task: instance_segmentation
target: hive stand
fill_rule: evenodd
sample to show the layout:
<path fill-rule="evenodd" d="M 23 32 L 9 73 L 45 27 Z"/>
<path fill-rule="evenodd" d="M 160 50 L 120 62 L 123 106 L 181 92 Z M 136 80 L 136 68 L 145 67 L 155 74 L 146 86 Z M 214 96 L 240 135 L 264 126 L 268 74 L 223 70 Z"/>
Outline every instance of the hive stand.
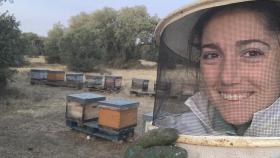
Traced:
<path fill-rule="evenodd" d="M 89 135 L 98 137 L 113 141 L 115 141 L 126 140 L 134 135 L 134 127 L 129 127 L 122 129 L 116 130 L 108 128 L 104 128 L 104 127 L 98 125 L 97 121 L 93 121 L 82 124 L 84 125 L 79 125 L 78 122 L 71 120 L 66 120 L 66 125 L 70 128 L 74 130 L 79 131 L 83 133 L 85 133 Z"/>

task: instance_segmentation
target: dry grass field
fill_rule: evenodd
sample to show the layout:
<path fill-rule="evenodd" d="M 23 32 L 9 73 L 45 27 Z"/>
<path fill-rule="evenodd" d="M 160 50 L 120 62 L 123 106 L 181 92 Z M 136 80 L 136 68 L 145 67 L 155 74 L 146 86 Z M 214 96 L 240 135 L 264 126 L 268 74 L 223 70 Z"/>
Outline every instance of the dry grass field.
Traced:
<path fill-rule="evenodd" d="M 0 97 L 0 157 L 7 158 L 95 158 L 117 158 L 122 157 L 122 153 L 131 142 L 127 142 L 119 143 L 113 142 L 99 138 L 92 137 L 88 140 L 86 134 L 81 133 L 68 129 L 65 125 L 65 99 L 68 94 L 79 93 L 85 91 L 71 88 L 61 87 L 51 87 L 44 85 L 30 85 L 30 76 L 29 71 L 31 67 L 45 67 L 55 69 L 62 69 L 66 70 L 65 66 L 59 65 L 47 65 L 42 57 L 30 60 L 32 66 L 17 69 L 18 73 L 14 77 L 13 82 L 10 83 L 7 92 Z M 124 98 L 139 101 L 140 105 L 138 111 L 138 126 L 135 128 L 136 136 L 141 135 L 142 129 L 142 117 L 143 113 L 150 112 L 153 108 L 154 98 L 147 96 L 138 97 L 129 95 L 129 90 L 131 83 L 133 77 L 145 78 L 150 80 L 149 89 L 153 89 L 153 85 L 156 77 L 156 69 L 134 70 L 121 70 L 107 69 L 113 74 L 123 76 L 123 89 L 118 93 L 93 92 L 110 98 Z"/>

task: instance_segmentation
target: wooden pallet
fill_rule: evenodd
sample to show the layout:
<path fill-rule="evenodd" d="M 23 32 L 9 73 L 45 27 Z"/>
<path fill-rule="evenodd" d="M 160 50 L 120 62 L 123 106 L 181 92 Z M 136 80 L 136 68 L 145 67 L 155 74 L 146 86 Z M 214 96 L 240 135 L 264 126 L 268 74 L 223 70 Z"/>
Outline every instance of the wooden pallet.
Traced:
<path fill-rule="evenodd" d="M 46 85 L 57 87 L 65 87 L 66 86 L 66 82 L 64 81 L 46 81 Z"/>
<path fill-rule="evenodd" d="M 130 90 L 130 94 L 135 94 L 137 96 L 145 96 L 143 95 L 151 96 L 155 96 L 155 92 L 151 91 L 145 91 L 132 89 Z"/>
<path fill-rule="evenodd" d="M 120 89 L 119 89 L 115 88 L 117 89 L 112 89 L 98 88 L 88 87 L 84 87 L 86 88 L 82 88 L 86 91 L 90 91 L 88 92 L 92 91 L 96 91 L 106 93 L 118 93 L 122 90 Z"/>
<path fill-rule="evenodd" d="M 116 130 L 109 128 L 105 128 L 101 126 L 98 125 L 97 121 L 93 121 L 82 124 L 79 124 L 78 122 L 71 120 L 67 119 L 69 120 L 66 120 L 66 126 L 74 130 L 79 131 L 86 134 L 102 138 L 113 141 L 127 140 L 128 138 L 133 137 L 134 133 L 134 126 Z"/>
<path fill-rule="evenodd" d="M 45 80 L 41 80 L 31 79 L 30 82 L 31 85 L 45 85 L 47 81 Z"/>
<path fill-rule="evenodd" d="M 70 82 L 66 82 L 66 87 L 73 88 L 82 89 L 83 85 L 83 83 Z"/>

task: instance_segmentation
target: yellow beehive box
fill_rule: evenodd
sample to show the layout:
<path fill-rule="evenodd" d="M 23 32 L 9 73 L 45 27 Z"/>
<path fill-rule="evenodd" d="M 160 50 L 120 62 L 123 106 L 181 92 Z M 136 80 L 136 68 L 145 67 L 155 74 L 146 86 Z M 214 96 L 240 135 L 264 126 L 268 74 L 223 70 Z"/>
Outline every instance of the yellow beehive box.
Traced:
<path fill-rule="evenodd" d="M 107 127 L 114 129 L 120 129 L 128 127 L 136 126 L 137 124 L 137 114 L 139 103 L 134 101 L 122 100 L 108 100 L 106 101 L 99 101 L 98 104 L 99 110 L 99 114 L 98 123 L 100 126 Z"/>

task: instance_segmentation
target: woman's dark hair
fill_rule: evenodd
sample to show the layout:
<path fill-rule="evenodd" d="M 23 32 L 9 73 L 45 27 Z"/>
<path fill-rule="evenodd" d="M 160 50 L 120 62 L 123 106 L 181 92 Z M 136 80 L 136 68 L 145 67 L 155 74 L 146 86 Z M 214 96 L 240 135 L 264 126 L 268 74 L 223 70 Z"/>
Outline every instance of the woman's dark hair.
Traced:
<path fill-rule="evenodd" d="M 204 13 L 200 18 L 193 29 L 192 34 L 190 40 L 189 39 L 190 44 L 198 49 L 200 49 L 201 44 L 201 40 L 204 28 L 211 19 L 215 16 L 221 13 L 229 12 L 235 10 L 245 10 L 254 11 L 259 13 L 264 16 L 261 19 L 267 29 L 277 36 L 278 42 L 280 46 L 280 41 L 279 37 L 280 33 L 280 5 L 275 2 L 271 0 L 256 0 L 254 1 L 244 2 L 233 4 L 230 5 L 217 7 L 209 10 Z"/>

